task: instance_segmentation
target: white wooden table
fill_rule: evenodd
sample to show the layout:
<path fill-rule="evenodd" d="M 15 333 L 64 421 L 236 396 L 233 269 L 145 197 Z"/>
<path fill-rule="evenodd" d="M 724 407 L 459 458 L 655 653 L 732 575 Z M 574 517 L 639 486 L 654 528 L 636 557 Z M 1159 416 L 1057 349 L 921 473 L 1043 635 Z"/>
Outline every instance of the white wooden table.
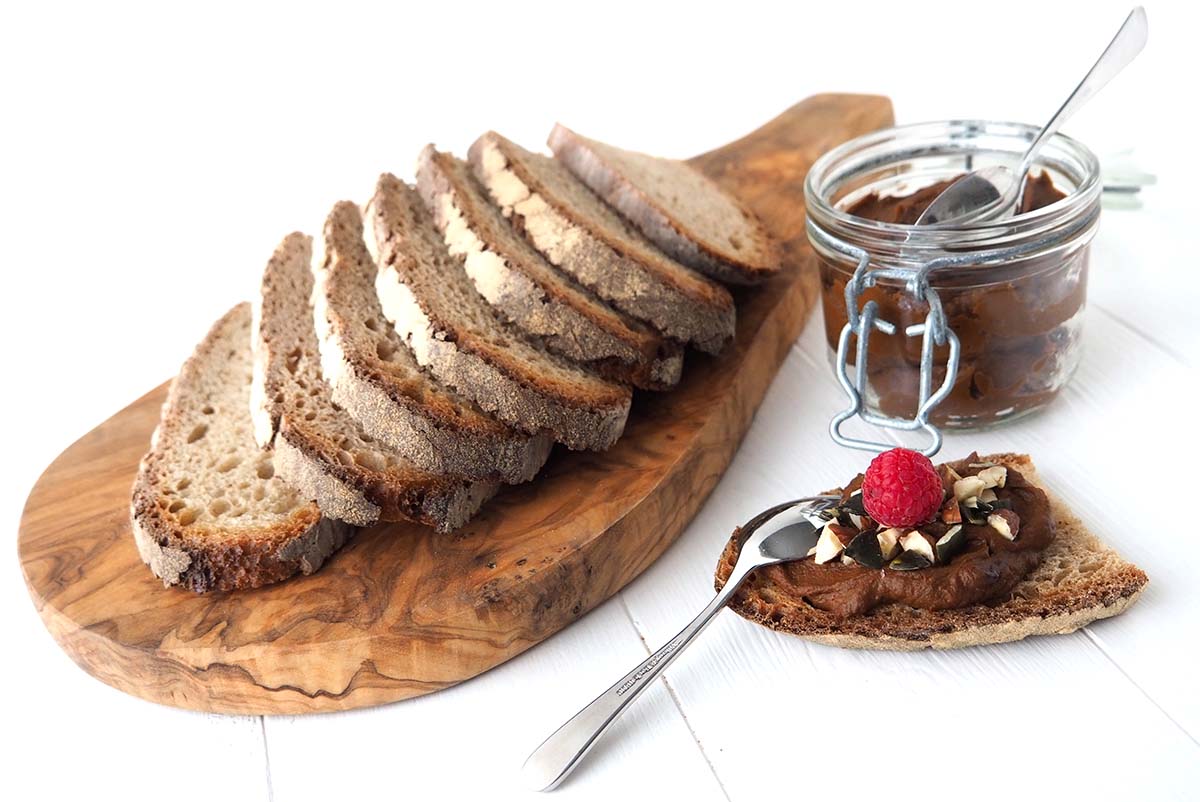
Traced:
<path fill-rule="evenodd" d="M 863 30 L 855 8 L 764 24 L 762 7 L 695 11 L 686 25 L 666 11 L 628 7 L 552 29 L 553 14 L 454 9 L 313 15 L 46 8 L 6 11 L 0 27 L 6 145 L 0 146 L 0 243 L 6 256 L 5 419 L 3 518 L 14 532 L 21 502 L 42 467 L 76 436 L 173 372 L 211 320 L 255 285 L 262 262 L 281 233 L 318 218 L 335 197 L 360 195 L 381 168 L 407 172 L 408 156 L 429 138 L 459 150 L 488 125 L 535 145 L 555 116 L 608 140 L 684 156 L 740 135 L 807 93 L 834 88 L 888 93 L 902 121 L 948 116 L 1041 117 L 1072 81 L 1016 86 L 1037 73 L 1020 65 L 979 93 L 969 76 L 949 74 L 937 93 L 924 80 L 932 54 L 872 67 L 902 31 L 906 41 L 947 43 L 957 31 L 973 30 L 972 48 L 1011 42 L 1015 28 L 1001 21 L 1035 14 L 1046 30 L 1070 31 L 1060 50 L 1064 73 L 1088 62 L 1127 8 L 1115 2 L 1092 4 L 1086 21 L 1036 2 L 1003 4 L 1004 15 L 890 3 Z M 1182 117 L 1169 109 L 1148 121 L 1157 90 L 1196 75 L 1189 8 L 1151 6 L 1151 46 L 1141 61 L 1068 129 L 1104 154 L 1136 143 L 1138 164 L 1161 176 L 1139 212 L 1106 212 L 1094 247 L 1083 365 L 1062 398 L 1042 415 L 991 432 L 949 438 L 943 454 L 1016 449 L 1033 453 L 1046 480 L 1102 536 L 1150 573 L 1150 588 L 1129 613 L 1070 635 L 949 653 L 879 654 L 836 650 L 766 631 L 727 612 L 615 728 L 558 794 L 563 799 L 945 798 L 1200 799 L 1200 536 L 1188 506 L 1196 494 L 1197 305 L 1194 137 L 1179 134 Z M 733 464 L 687 532 L 644 576 L 574 626 L 481 678 L 432 696 L 369 711 L 298 718 L 222 717 L 181 712 L 126 697 L 79 672 L 42 631 L 11 557 L 0 575 L 0 613 L 5 617 L 3 798 L 110 798 L 177 800 L 522 799 L 515 769 L 542 737 L 677 630 L 709 598 L 714 561 L 732 526 L 777 500 L 838 483 L 864 467 L 866 456 L 833 447 L 824 425 L 841 400 L 815 319 L 789 354 Z M 538 91 L 475 92 L 469 104 L 439 94 L 502 67 L 536 69 L 548 59 L 564 68 L 542 72 Z M 420 81 L 382 104 L 368 80 L 442 64 L 442 81 Z M 415 33 L 466 18 L 477 24 L 455 32 L 469 56 L 449 66 L 437 38 Z M 370 112 L 358 130 L 320 112 L 331 92 Z M 805 29 L 854 30 L 863 54 L 846 59 L 846 40 L 803 33 Z M 719 39 L 726 58 L 696 58 L 694 43 Z M 506 37 L 540 37 L 544 48 L 500 48 Z M 605 59 L 612 40 L 644 58 Z M 654 73 L 677 87 L 667 96 L 642 79 Z"/>

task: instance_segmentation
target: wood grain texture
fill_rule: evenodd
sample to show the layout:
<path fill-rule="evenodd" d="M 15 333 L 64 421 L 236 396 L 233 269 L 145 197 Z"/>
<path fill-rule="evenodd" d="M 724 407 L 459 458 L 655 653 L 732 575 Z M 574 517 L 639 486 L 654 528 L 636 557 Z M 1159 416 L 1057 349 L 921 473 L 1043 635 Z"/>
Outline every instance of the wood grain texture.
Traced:
<path fill-rule="evenodd" d="M 128 490 L 165 396 L 166 384 L 142 397 L 71 446 L 51 464 L 30 494 L 21 523 L 18 551 L 27 586 L 47 628 L 83 669 L 120 690 L 158 702 L 200 710 L 233 713 L 297 713 L 362 707 L 425 694 L 475 676 L 546 638 L 611 596 L 656 559 L 692 518 L 723 472 L 814 302 L 818 286 L 803 235 L 802 182 L 809 163 L 831 145 L 892 122 L 890 102 L 875 96 L 823 95 L 807 99 L 743 140 L 693 160 L 699 167 L 741 197 L 785 244 L 787 259 L 781 274 L 763 287 L 739 293 L 737 341 L 716 359 L 691 354 L 683 382 L 672 394 L 638 396 L 624 438 L 605 454 L 557 452 L 536 482 L 504 491 L 467 528 L 447 537 L 416 526 L 392 525 L 368 528 L 315 575 L 253 591 L 202 596 L 162 587 L 139 560 L 128 526 Z"/>

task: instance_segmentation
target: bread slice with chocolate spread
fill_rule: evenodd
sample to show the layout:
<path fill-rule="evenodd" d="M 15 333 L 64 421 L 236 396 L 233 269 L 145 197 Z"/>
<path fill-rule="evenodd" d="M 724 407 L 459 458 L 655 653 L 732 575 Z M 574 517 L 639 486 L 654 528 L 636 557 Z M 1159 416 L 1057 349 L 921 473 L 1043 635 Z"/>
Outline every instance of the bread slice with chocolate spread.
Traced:
<path fill-rule="evenodd" d="M 741 616 L 767 627 L 826 644 L 850 648 L 893 650 L 947 649 L 1020 640 L 1031 635 L 1068 634 L 1092 622 L 1121 613 L 1138 599 L 1148 581 L 1147 575 L 1093 535 L 1063 502 L 1046 493 L 1056 534 L 1035 568 L 1003 598 L 955 609 L 939 610 L 921 609 L 899 604 L 884 604 L 867 613 L 841 618 L 812 605 L 805 598 L 792 598 L 771 582 L 769 572 L 754 572 L 728 605 Z M 1006 453 L 977 458 L 1018 471 L 1029 484 L 1043 489 L 1031 459 L 1025 455 Z M 738 556 L 741 544 L 740 532 L 735 530 L 717 565 L 716 588 L 723 587 Z"/>

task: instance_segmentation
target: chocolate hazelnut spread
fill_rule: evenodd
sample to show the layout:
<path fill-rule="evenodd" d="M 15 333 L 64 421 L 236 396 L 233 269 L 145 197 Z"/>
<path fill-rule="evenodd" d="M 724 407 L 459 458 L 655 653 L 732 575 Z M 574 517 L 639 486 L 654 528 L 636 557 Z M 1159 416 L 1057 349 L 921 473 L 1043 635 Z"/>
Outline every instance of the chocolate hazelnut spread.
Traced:
<path fill-rule="evenodd" d="M 953 178 L 925 187 L 905 196 L 881 196 L 876 193 L 871 193 L 858 200 L 846 210 L 849 214 L 881 222 L 896 224 L 914 225 L 927 207 L 947 188 L 961 176 Z M 1018 213 L 1023 213 L 1045 207 L 1065 197 L 1054 185 L 1049 174 L 1043 172 L 1027 180 Z"/>
<path fill-rule="evenodd" d="M 1027 259 L 1013 265 L 973 267 L 936 275 L 933 280 L 947 316 L 948 323 L 961 342 L 960 364 L 952 390 L 931 416 L 935 423 L 979 425 L 1041 407 L 1057 394 L 1074 368 L 1079 323 L 1086 296 L 1087 248 L 1066 256 L 1051 253 Z M 911 417 L 917 408 L 920 338 L 877 335 L 870 339 L 868 357 L 869 403 L 888 416 Z M 873 193 L 856 200 L 846 211 L 850 214 L 886 223 L 911 224 L 953 178 L 904 196 L 883 196 Z M 881 285 L 865 290 L 859 305 L 876 300 L 882 318 L 897 324 L 900 329 L 923 321 L 929 309 L 896 284 Z M 844 292 L 852 268 L 823 259 L 821 274 L 827 339 L 834 350 L 846 318 Z M 1065 197 L 1045 172 L 1027 180 L 1020 212 L 1041 209 Z M 944 380 L 947 348 L 935 348 L 935 388 Z"/>
<path fill-rule="evenodd" d="M 863 614 L 882 604 L 897 603 L 928 610 L 954 609 L 1003 598 L 1038 565 L 1044 550 L 1052 543 L 1055 533 L 1047 495 L 1027 482 L 1018 471 L 1008 468 L 1005 486 L 994 490 L 999 500 L 1008 502 L 1020 521 L 1018 537 L 1010 541 L 991 526 L 963 522 L 966 546 L 948 562 L 912 571 L 900 571 L 889 568 L 871 569 L 861 565 L 832 562 L 818 565 L 812 557 L 763 569 L 765 579 L 775 594 L 804 602 L 841 618 Z M 917 528 L 932 544 L 951 527 L 937 519 Z M 981 469 L 968 467 L 977 459 L 974 455 L 964 460 L 947 464 L 963 477 L 978 475 Z M 861 474 L 843 490 L 843 502 L 862 484 Z M 952 482 L 945 480 L 948 495 L 953 498 Z"/>

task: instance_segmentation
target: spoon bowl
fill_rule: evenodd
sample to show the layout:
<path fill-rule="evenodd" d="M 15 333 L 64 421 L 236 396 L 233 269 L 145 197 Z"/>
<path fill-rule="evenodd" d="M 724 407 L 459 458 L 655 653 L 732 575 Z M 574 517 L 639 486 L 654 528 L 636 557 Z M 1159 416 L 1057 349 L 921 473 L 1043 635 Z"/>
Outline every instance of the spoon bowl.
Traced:
<path fill-rule="evenodd" d="M 1016 174 L 1010 169 L 1000 164 L 967 173 L 956 180 L 936 197 L 915 222 L 918 226 L 952 222 L 958 223 L 975 222 L 989 219 L 991 215 L 999 215 L 1014 203 L 1018 183 Z"/>

